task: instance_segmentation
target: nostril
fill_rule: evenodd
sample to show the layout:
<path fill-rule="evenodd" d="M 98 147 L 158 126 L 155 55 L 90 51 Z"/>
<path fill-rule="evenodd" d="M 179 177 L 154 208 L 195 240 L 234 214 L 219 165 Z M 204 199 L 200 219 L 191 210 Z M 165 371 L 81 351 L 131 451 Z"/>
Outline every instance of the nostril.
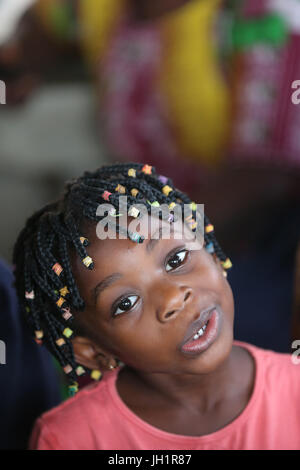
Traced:
<path fill-rule="evenodd" d="M 176 311 L 175 309 L 174 311 L 172 311 L 168 312 L 165 316 L 165 319 L 167 319 L 173 315 Z"/>

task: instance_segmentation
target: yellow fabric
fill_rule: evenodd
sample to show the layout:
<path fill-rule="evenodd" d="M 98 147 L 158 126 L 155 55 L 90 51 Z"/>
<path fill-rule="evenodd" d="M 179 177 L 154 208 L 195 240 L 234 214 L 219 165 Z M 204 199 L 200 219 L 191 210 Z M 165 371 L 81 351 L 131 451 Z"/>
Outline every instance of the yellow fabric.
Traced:
<path fill-rule="evenodd" d="M 182 154 L 194 160 L 199 160 L 213 166 L 219 162 L 223 155 L 225 146 L 228 138 L 230 110 L 229 90 L 221 73 L 213 27 L 221 6 L 221 0 L 193 0 L 188 4 L 174 12 L 160 22 L 164 45 L 164 56 L 159 86 L 168 100 L 169 120 L 176 134 L 178 146 Z"/>

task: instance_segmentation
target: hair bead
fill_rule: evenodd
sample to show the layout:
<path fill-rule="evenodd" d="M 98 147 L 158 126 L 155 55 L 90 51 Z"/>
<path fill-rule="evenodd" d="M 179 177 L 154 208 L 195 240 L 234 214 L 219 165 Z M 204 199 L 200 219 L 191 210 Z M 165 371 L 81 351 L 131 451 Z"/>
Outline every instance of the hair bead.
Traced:
<path fill-rule="evenodd" d="M 167 184 L 168 180 L 168 178 L 162 175 L 159 175 L 158 177 L 159 181 L 160 181 L 165 185 Z"/>
<path fill-rule="evenodd" d="M 72 336 L 73 332 L 70 328 L 68 328 L 68 327 L 64 329 L 63 334 L 65 337 L 70 338 Z"/>
<path fill-rule="evenodd" d="M 88 239 L 84 237 L 80 237 L 80 241 L 83 246 L 86 247 L 90 244 L 89 243 Z"/>
<path fill-rule="evenodd" d="M 78 391 L 78 384 L 79 383 L 75 382 L 68 386 L 69 395 L 70 397 L 75 396 Z"/>
<path fill-rule="evenodd" d="M 169 207 L 170 210 L 173 210 L 175 208 L 176 204 L 175 202 L 171 202 L 168 207 Z"/>
<path fill-rule="evenodd" d="M 104 191 L 102 195 L 102 198 L 107 201 L 109 201 L 109 198 L 112 193 L 108 191 Z"/>
<path fill-rule="evenodd" d="M 229 258 L 227 258 L 223 263 L 222 261 L 222 265 L 224 269 L 230 269 L 232 266 L 232 264 Z"/>
<path fill-rule="evenodd" d="M 162 191 L 167 197 L 172 190 L 173 192 L 173 188 L 169 187 L 171 186 L 165 185 L 162 189 Z"/>
<path fill-rule="evenodd" d="M 25 294 L 25 298 L 28 300 L 33 300 L 35 297 L 34 291 L 33 290 L 29 292 L 26 291 Z"/>
<path fill-rule="evenodd" d="M 137 243 L 143 243 L 144 239 L 145 239 L 144 236 L 139 235 L 137 232 L 128 232 L 129 238 L 133 241 Z"/>
<path fill-rule="evenodd" d="M 93 264 L 93 261 L 91 257 L 87 256 L 88 257 L 85 257 L 82 261 L 84 265 L 88 268 L 91 268 Z"/>
<path fill-rule="evenodd" d="M 146 174 L 149 174 L 149 176 L 152 172 L 152 166 L 145 164 L 142 169 L 142 172 Z"/>
<path fill-rule="evenodd" d="M 136 170 L 132 168 L 131 167 L 128 171 L 128 176 L 132 177 L 136 177 Z"/>
<path fill-rule="evenodd" d="M 214 246 L 212 242 L 208 244 L 205 246 L 206 251 L 211 254 L 214 253 Z"/>
<path fill-rule="evenodd" d="M 101 378 L 102 374 L 100 371 L 95 369 L 94 371 L 93 369 L 90 375 L 92 379 L 97 381 L 98 380 Z"/>
<path fill-rule="evenodd" d="M 60 275 L 63 270 L 62 266 L 58 263 L 55 263 L 52 267 L 52 269 L 58 277 L 59 275 L 60 277 Z"/>
<path fill-rule="evenodd" d="M 136 197 L 139 192 L 136 188 L 132 188 L 131 191 L 131 195 L 134 197 Z"/>
<path fill-rule="evenodd" d="M 65 340 L 62 338 L 60 338 L 55 341 L 57 345 L 58 346 L 60 347 L 64 345 L 65 344 Z"/>
<path fill-rule="evenodd" d="M 72 316 L 72 315 L 69 308 L 64 308 L 63 311 L 64 312 L 62 316 L 63 316 L 63 317 L 66 321 L 70 319 Z"/>
<path fill-rule="evenodd" d="M 37 330 L 36 332 L 35 330 L 35 335 L 36 339 L 41 340 L 43 338 L 44 334 L 42 330 Z"/>
<path fill-rule="evenodd" d="M 71 365 L 68 364 L 68 366 L 67 364 L 64 368 L 63 366 L 63 369 L 66 374 L 70 374 L 68 373 L 72 372 L 73 368 L 72 369 Z"/>
<path fill-rule="evenodd" d="M 205 228 L 205 232 L 208 233 L 213 232 L 214 230 L 214 226 L 212 224 L 208 224 Z"/>
<path fill-rule="evenodd" d="M 59 308 L 64 304 L 65 300 L 63 297 L 60 297 L 56 302 L 56 303 Z"/>
<path fill-rule="evenodd" d="M 66 285 L 65 287 L 64 287 L 59 291 L 62 297 L 64 297 L 68 294 L 70 293 Z"/>
<path fill-rule="evenodd" d="M 76 374 L 79 376 L 83 375 L 84 373 L 85 375 L 85 370 L 82 366 L 78 366 L 76 369 Z"/>
<path fill-rule="evenodd" d="M 126 193 L 126 189 L 123 185 L 119 184 L 118 184 L 115 189 L 115 191 L 119 192 L 120 194 L 124 194 Z"/>
<path fill-rule="evenodd" d="M 133 217 L 136 218 L 139 216 L 140 212 L 136 207 L 132 206 L 131 206 L 128 212 L 128 215 Z"/>

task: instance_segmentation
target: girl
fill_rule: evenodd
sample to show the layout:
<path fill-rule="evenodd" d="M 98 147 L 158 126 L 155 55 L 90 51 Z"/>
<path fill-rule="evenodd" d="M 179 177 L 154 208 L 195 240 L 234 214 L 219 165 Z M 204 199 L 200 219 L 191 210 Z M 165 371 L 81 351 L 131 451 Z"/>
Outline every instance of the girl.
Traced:
<path fill-rule="evenodd" d="M 195 202 L 175 188 L 169 178 L 157 174 L 153 166 L 136 163 L 103 166 L 93 173 L 87 172 L 80 178 L 67 184 L 64 196 L 33 215 L 28 221 L 15 246 L 16 284 L 22 308 L 35 334 L 36 342 L 45 344 L 59 361 L 70 381 L 70 393 L 76 395 L 44 415 L 36 422 L 31 441 L 31 449 L 237 449 L 300 449 L 299 395 L 300 379 L 296 357 L 264 350 L 245 343 L 233 341 L 234 300 L 225 272 L 232 266 L 215 239 L 213 227 L 205 215 L 204 248 L 191 249 L 191 239 L 185 235 L 157 238 L 148 228 L 136 234 L 117 224 L 117 236 L 99 240 L 99 204 L 110 203 L 109 219 L 119 222 L 121 215 L 118 211 L 120 196 L 127 196 L 125 219 L 132 222 L 140 215 L 136 205 L 143 204 L 147 209 L 146 217 L 137 220 L 154 220 L 152 209 L 166 203 L 171 211 L 168 219 L 162 218 L 159 233 L 173 226 L 176 207 L 189 206 L 193 214 L 182 222 L 194 233 L 197 227 Z M 77 393 L 79 377 L 87 372 L 97 381 Z"/>

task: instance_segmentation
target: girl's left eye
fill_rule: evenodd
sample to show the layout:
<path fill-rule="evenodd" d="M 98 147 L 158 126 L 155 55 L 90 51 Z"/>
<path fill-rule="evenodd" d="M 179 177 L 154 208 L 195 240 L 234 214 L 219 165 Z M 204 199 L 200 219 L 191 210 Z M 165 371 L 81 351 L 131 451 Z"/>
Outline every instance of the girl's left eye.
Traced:
<path fill-rule="evenodd" d="M 139 297 L 135 295 L 134 295 L 123 298 L 118 304 L 117 306 L 118 307 L 113 310 L 113 314 L 114 316 L 119 315 L 129 310 L 133 307 L 136 302 L 136 301 L 131 300 Z"/>
<path fill-rule="evenodd" d="M 166 264 L 166 270 L 169 271 L 173 270 L 182 265 L 186 258 L 188 253 L 188 250 L 184 249 L 176 253 L 173 257 L 169 259 L 168 263 Z M 167 266 L 170 265 L 171 265 L 171 269 L 168 269 Z"/>

